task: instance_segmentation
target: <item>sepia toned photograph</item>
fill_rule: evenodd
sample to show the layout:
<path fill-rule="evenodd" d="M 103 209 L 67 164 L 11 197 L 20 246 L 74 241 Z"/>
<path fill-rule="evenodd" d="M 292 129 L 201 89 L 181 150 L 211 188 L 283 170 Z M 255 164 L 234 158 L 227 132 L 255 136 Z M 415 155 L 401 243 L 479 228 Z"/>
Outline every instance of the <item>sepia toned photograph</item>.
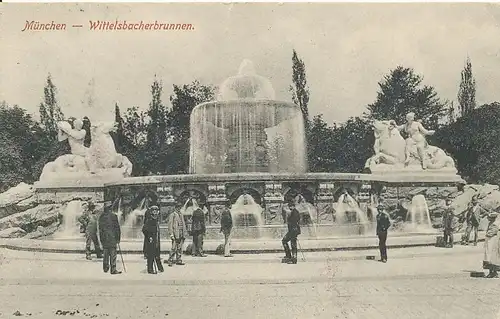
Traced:
<path fill-rule="evenodd" d="M 500 3 L 286 3 L 2 3 L 0 16 L 0 318 L 143 318 L 388 319 L 500 319 Z"/>

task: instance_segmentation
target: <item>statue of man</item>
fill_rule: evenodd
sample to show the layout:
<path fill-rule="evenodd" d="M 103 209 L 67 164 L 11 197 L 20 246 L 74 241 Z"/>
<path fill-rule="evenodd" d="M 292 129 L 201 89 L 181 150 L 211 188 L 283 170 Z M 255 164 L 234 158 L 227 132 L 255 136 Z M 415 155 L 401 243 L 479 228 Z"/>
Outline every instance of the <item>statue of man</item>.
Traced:
<path fill-rule="evenodd" d="M 398 130 L 402 130 L 408 134 L 408 138 L 406 139 L 405 154 L 405 164 L 408 165 L 410 161 L 411 151 L 412 147 L 416 146 L 419 159 L 421 163 L 423 169 L 427 169 L 427 160 L 425 154 L 425 149 L 427 146 L 427 142 L 425 136 L 432 135 L 436 132 L 433 130 L 429 130 L 425 129 L 421 122 L 415 120 L 415 115 L 412 111 L 406 115 L 407 123 L 396 127 Z"/>
<path fill-rule="evenodd" d="M 84 145 L 84 140 L 87 132 L 83 128 L 83 121 L 76 119 L 73 123 L 74 127 L 73 129 L 68 122 L 64 121 L 58 122 L 57 125 L 59 129 L 58 139 L 61 141 L 68 139 L 69 144 L 73 155 L 77 155 L 85 157 L 88 149 Z"/>

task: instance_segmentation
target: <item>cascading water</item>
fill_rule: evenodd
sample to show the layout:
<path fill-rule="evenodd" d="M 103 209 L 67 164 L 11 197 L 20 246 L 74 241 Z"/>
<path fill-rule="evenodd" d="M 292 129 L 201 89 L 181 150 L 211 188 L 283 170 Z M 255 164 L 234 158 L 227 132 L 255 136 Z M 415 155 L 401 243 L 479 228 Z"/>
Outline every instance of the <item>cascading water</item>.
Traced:
<path fill-rule="evenodd" d="M 308 216 L 308 220 L 304 221 L 308 224 L 312 226 L 313 234 L 310 235 L 315 236 L 317 236 L 317 230 L 316 226 L 317 216 L 317 209 L 311 203 L 307 202 L 303 195 L 301 194 L 300 194 L 295 197 L 295 206 L 296 208 L 302 216 Z"/>
<path fill-rule="evenodd" d="M 420 231 L 432 230 L 432 224 L 429 209 L 424 195 L 420 194 L 413 197 L 409 211 L 411 218 L 409 225 L 414 230 L 422 230 Z"/>
<path fill-rule="evenodd" d="M 184 216 L 192 216 L 193 212 L 198 209 L 199 209 L 199 206 L 196 199 L 194 198 L 190 198 L 188 199 L 187 199 L 183 206 L 181 210 L 181 214 Z"/>
<path fill-rule="evenodd" d="M 337 222 L 343 225 L 355 223 L 367 224 L 369 221 L 367 215 L 359 206 L 355 199 L 347 193 L 343 193 L 339 198 L 337 202 L 336 208 Z"/>
<path fill-rule="evenodd" d="M 123 217 L 122 202 L 122 198 L 119 198 L 118 203 L 117 212 L 116 212 L 118 219 L 118 220 L 121 224 L 123 221 Z"/>
<path fill-rule="evenodd" d="M 124 237 L 128 238 L 133 237 L 138 235 L 133 230 L 138 229 L 139 223 L 139 217 L 144 217 L 146 209 L 145 206 L 146 199 L 142 199 L 138 207 L 129 213 L 126 217 L 122 227 L 124 231 Z"/>
<path fill-rule="evenodd" d="M 292 103 L 275 100 L 275 92 L 269 80 L 256 74 L 253 64 L 248 60 L 244 60 L 237 75 L 229 78 L 220 85 L 220 90 L 216 101 L 209 102 L 198 105 L 193 109 L 190 120 L 190 173 L 201 174 L 260 172 L 269 173 L 286 172 L 301 173 L 306 171 L 306 155 L 304 125 L 302 113 L 299 107 Z"/>
<path fill-rule="evenodd" d="M 252 196 L 248 194 L 241 194 L 231 208 L 231 213 L 233 220 L 233 224 L 237 227 L 260 226 L 264 224 L 262 216 L 262 207 L 256 203 Z"/>
<path fill-rule="evenodd" d="M 80 224 L 78 219 L 83 213 L 83 209 L 82 202 L 78 200 L 73 200 L 75 201 L 68 202 L 62 214 L 62 221 L 61 225 L 56 233 L 54 233 L 54 238 L 73 238 L 81 236 L 80 231 Z"/>

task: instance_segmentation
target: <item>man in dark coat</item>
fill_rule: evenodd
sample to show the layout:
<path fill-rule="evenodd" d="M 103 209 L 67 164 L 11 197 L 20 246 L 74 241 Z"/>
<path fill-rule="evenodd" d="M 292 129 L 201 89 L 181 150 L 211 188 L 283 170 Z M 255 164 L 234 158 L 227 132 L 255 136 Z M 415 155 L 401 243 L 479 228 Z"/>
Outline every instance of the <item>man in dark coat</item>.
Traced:
<path fill-rule="evenodd" d="M 147 257 L 147 272 L 150 274 L 155 274 L 157 273 L 154 268 L 154 263 L 156 263 L 157 269 L 160 273 L 164 271 L 163 266 L 161 262 L 160 255 L 160 240 L 159 217 L 159 210 L 158 206 L 151 206 L 149 209 L 150 215 L 143 226 L 142 231 L 146 239 L 147 243 L 146 251 Z"/>
<path fill-rule="evenodd" d="M 120 242 L 121 236 L 121 232 L 119 223 L 117 215 L 111 212 L 111 207 L 106 207 L 104 211 L 99 218 L 98 222 L 99 224 L 99 232 L 102 245 L 104 250 L 103 267 L 104 272 L 108 272 L 111 267 L 111 274 L 119 274 L 122 272 L 117 270 L 116 264 L 117 254 L 117 246 Z"/>
<path fill-rule="evenodd" d="M 451 198 L 447 198 L 444 210 L 443 217 L 443 229 L 444 233 L 443 235 L 444 243 L 446 248 L 452 248 L 454 243 L 453 236 L 455 221 L 454 209 L 451 205 Z"/>
<path fill-rule="evenodd" d="M 193 238 L 192 249 L 192 256 L 207 257 L 203 252 L 203 238 L 206 231 L 205 220 L 205 216 L 203 210 L 199 207 L 192 213 L 192 227 L 191 229 Z"/>
<path fill-rule="evenodd" d="M 299 226 L 300 219 L 300 215 L 299 211 L 295 207 L 295 203 L 291 202 L 288 204 L 290 211 L 290 215 L 286 217 L 287 221 L 288 231 L 283 238 L 282 241 L 285 253 L 285 257 L 282 261 L 290 264 L 297 264 L 297 238 L 301 233 L 300 224 Z M 291 252 L 288 243 L 289 241 L 291 244 Z"/>
<path fill-rule="evenodd" d="M 381 256 L 380 261 L 386 263 L 387 261 L 387 251 L 386 242 L 387 238 L 388 230 L 391 225 L 390 219 L 388 214 L 387 214 L 383 205 L 379 204 L 377 207 L 378 213 L 376 217 L 377 223 L 377 227 L 376 232 L 379 239 L 379 248 Z"/>
<path fill-rule="evenodd" d="M 224 256 L 227 257 L 232 257 L 232 254 L 230 252 L 230 238 L 233 225 L 231 212 L 230 211 L 230 203 L 226 203 L 226 204 L 223 211 L 221 215 L 221 225 L 220 232 L 224 234 L 225 239 L 224 248 Z"/>
<path fill-rule="evenodd" d="M 147 249 L 148 241 L 147 243 L 147 238 L 145 235 L 143 243 L 143 253 L 144 259 L 147 259 Z M 149 209 L 145 212 L 144 216 L 143 225 L 145 225 L 148 220 L 149 219 L 151 214 Z"/>

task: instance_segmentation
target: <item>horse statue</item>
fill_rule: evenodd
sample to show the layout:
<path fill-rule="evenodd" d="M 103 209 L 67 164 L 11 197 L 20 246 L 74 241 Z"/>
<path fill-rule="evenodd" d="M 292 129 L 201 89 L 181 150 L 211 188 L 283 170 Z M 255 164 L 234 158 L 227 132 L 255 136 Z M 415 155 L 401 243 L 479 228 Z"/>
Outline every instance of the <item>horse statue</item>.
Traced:
<path fill-rule="evenodd" d="M 90 171 L 94 173 L 111 169 L 117 169 L 121 170 L 124 177 L 130 176 L 132 171 L 132 165 L 128 158 L 118 153 L 117 153 L 114 142 L 109 132 L 114 132 L 117 128 L 116 123 L 99 123 L 95 125 L 92 125 L 91 130 L 92 141 L 86 157 L 86 161 Z"/>
<path fill-rule="evenodd" d="M 58 137 L 59 141 L 63 141 L 68 140 L 71 150 L 71 154 L 67 154 L 60 156 L 53 161 L 46 164 L 43 169 L 39 181 L 50 182 L 65 179 L 70 179 L 74 180 L 98 177 L 126 177 L 130 176 L 133 168 L 132 164 L 127 157 L 117 153 L 114 142 L 109 133 L 117 129 L 115 123 L 99 123 L 92 126 L 91 131 L 92 142 L 88 148 L 83 145 L 83 141 L 85 136 L 85 130 L 82 129 L 82 120 L 75 120 L 72 125 L 66 121 L 62 121 L 58 123 Z"/>
<path fill-rule="evenodd" d="M 366 161 L 365 168 L 372 172 L 377 171 L 392 170 L 396 169 L 403 170 L 410 168 L 412 170 L 422 170 L 420 157 L 416 145 L 409 150 L 410 158 L 408 162 L 406 159 L 406 143 L 394 121 L 381 121 L 375 120 L 373 126 L 375 141 L 373 149 L 375 154 Z M 427 163 L 426 169 L 433 170 L 442 170 L 457 173 L 454 160 L 441 149 L 435 146 L 430 145 L 426 142 L 424 151 Z"/>

